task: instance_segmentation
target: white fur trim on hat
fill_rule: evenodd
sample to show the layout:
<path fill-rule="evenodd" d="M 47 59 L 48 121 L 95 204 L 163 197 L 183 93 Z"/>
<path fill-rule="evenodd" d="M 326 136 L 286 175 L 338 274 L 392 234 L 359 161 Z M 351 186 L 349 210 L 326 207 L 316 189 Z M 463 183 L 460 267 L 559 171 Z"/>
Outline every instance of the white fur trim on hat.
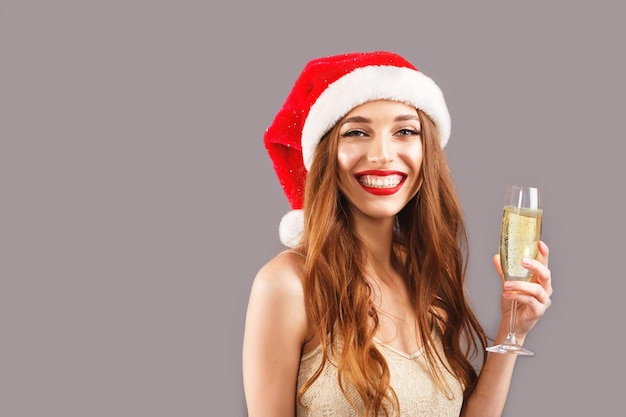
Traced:
<path fill-rule="evenodd" d="M 304 164 L 308 172 L 311 165 L 314 153 L 319 140 L 344 116 L 357 106 L 373 100 L 385 99 L 403 102 L 412 105 L 428 114 L 434 121 L 440 133 L 440 142 L 442 149 L 446 144 L 450 136 L 451 128 L 450 116 L 442 92 L 432 79 L 420 72 L 410 68 L 393 66 L 369 66 L 355 69 L 329 85 L 320 95 L 311 108 L 303 127 L 301 143 Z"/>
<path fill-rule="evenodd" d="M 293 248 L 299 244 L 301 240 L 304 228 L 304 217 L 303 210 L 298 209 L 296 210 L 291 210 L 284 215 L 279 225 L 279 235 L 281 243 L 288 247 Z"/>

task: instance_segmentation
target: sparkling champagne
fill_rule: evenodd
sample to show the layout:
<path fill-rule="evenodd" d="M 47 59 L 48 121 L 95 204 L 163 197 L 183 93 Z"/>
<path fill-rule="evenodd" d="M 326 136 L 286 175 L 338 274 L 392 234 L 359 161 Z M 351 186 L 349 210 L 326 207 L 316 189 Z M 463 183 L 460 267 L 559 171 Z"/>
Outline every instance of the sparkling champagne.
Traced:
<path fill-rule="evenodd" d="M 542 224 L 542 209 L 529 209 L 506 206 L 503 211 L 500 241 L 500 259 L 503 272 L 506 280 L 517 280 L 528 281 L 532 273 L 521 265 L 522 258 L 536 258 L 538 251 L 538 243 L 541 238 Z"/>

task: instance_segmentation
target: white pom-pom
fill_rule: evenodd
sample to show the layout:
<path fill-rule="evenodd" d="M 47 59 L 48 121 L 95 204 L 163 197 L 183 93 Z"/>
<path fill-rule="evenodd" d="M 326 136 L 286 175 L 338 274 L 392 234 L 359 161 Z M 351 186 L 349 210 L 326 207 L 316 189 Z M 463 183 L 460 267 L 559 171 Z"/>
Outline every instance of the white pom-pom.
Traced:
<path fill-rule="evenodd" d="M 304 228 L 304 217 L 303 210 L 299 209 L 297 210 L 293 210 L 287 213 L 283 216 L 279 225 L 279 236 L 281 243 L 290 248 L 296 247 L 300 242 Z"/>

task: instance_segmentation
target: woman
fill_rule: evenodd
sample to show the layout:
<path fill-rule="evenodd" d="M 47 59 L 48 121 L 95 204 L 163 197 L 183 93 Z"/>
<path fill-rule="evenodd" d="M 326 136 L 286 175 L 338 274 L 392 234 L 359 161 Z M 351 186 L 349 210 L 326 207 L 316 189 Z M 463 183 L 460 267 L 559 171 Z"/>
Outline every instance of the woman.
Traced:
<path fill-rule="evenodd" d="M 464 286 L 467 238 L 459 202 L 451 179 L 443 150 L 450 136 L 450 117 L 441 91 L 435 83 L 398 54 L 382 51 L 331 56 L 312 60 L 305 67 L 263 138 L 280 182 L 293 210 L 284 216 L 279 228 L 281 240 L 288 248 L 261 268 L 252 285 L 246 321 L 243 351 L 244 387 L 249 416 L 498 416 L 502 414 L 517 355 L 485 354 L 487 338 L 466 300 Z M 495 342 L 505 339 L 508 329 L 510 300 L 518 300 L 517 335 L 519 343 L 550 305 L 551 277 L 547 266 L 548 247 L 541 241 L 537 259 L 523 263 L 534 275 L 533 281 L 503 283 L 501 324 Z M 502 278 L 497 254 L 493 263 Z M 475 371 L 475 360 L 480 361 L 480 372 Z"/>

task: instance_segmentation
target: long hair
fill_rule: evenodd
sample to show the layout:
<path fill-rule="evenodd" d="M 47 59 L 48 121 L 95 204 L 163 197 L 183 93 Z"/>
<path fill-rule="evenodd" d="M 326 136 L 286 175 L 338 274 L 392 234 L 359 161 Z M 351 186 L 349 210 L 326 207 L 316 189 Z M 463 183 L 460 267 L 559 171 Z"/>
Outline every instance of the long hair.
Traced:
<path fill-rule="evenodd" d="M 301 249 L 306 256 L 304 281 L 305 303 L 316 335 L 320 341 L 323 359 L 317 371 L 298 393 L 298 401 L 321 373 L 330 355 L 337 356 L 339 385 L 345 396 L 349 383 L 356 389 L 363 404 L 365 416 L 377 415 L 382 412 L 389 416 L 388 404 L 397 409 L 397 398 L 390 384 L 390 374 L 385 359 L 376 347 L 373 340 L 379 325 L 377 313 L 372 298 L 372 289 L 365 278 L 363 256 L 364 245 L 353 231 L 350 213 L 338 186 L 337 146 L 339 133 L 336 126 L 319 143 L 306 180 L 304 204 L 305 227 Z M 398 214 L 394 236 L 394 255 L 401 264 L 418 322 L 418 332 L 423 344 L 429 372 L 439 388 L 446 393 L 450 392 L 444 381 L 439 354 L 433 346 L 431 325 L 440 332 L 450 372 L 460 381 L 466 399 L 475 387 L 477 375 L 471 361 L 480 351 L 485 361 L 486 335 L 466 301 L 464 282 L 468 258 L 467 237 L 461 210 L 444 153 L 439 144 L 437 129 L 430 118 L 418 110 L 421 123 L 424 156 L 422 166 L 423 182 L 419 192 Z M 357 409 L 355 400 L 346 395 L 347 400 Z"/>

